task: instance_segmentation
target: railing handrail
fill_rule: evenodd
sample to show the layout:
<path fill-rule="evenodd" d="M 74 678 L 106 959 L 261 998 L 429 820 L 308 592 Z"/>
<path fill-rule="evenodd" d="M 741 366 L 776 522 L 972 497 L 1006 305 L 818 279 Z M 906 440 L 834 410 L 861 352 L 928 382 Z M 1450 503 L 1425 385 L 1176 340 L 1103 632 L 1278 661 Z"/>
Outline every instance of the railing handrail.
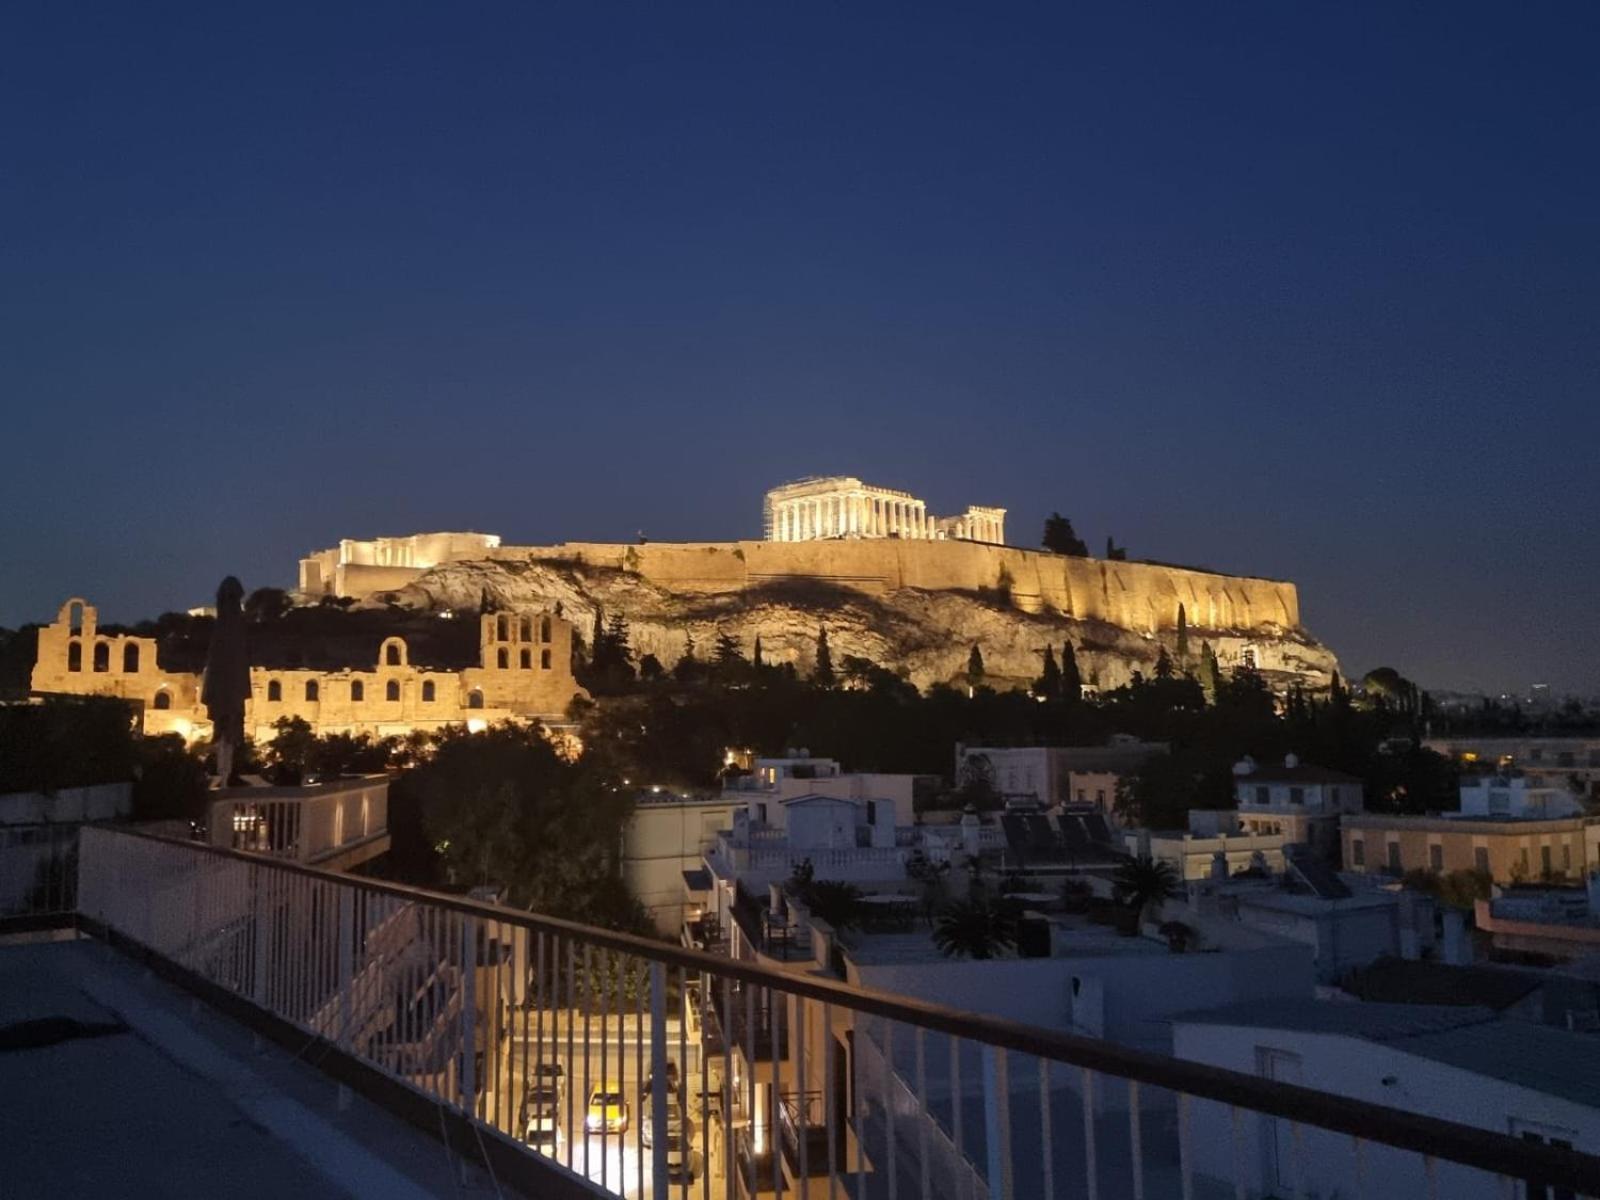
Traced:
<path fill-rule="evenodd" d="M 569 938 L 691 971 L 702 972 L 1025 1054 L 1335 1132 L 1506 1176 L 1540 1177 L 1552 1184 L 1584 1190 L 1600 1177 L 1600 1156 L 1526 1141 L 1506 1134 L 1209 1065 L 987 1015 L 962 1011 L 917 998 L 889 993 L 811 974 L 797 974 L 642 937 L 388 881 L 352 876 L 282 859 L 101 823 L 88 828 L 238 861 L 441 908 L 472 917 Z"/>

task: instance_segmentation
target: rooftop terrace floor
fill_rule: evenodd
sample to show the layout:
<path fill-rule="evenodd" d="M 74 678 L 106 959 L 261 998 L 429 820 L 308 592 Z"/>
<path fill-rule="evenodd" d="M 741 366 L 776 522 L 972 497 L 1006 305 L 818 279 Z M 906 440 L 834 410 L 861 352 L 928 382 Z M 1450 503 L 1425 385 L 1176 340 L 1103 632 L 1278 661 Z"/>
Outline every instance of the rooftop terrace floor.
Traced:
<path fill-rule="evenodd" d="M 274 1046 L 99 942 L 81 939 L 0 944 L 0 1139 L 6 1147 L 2 1191 L 7 1198 L 82 1196 L 155 1197 L 170 1200 L 226 1195 L 235 1200 L 275 1197 L 493 1197 L 496 1190 L 481 1169 L 448 1158 L 443 1145 L 375 1105 L 347 1094 L 341 1109 L 338 1086 L 312 1063 Z"/>

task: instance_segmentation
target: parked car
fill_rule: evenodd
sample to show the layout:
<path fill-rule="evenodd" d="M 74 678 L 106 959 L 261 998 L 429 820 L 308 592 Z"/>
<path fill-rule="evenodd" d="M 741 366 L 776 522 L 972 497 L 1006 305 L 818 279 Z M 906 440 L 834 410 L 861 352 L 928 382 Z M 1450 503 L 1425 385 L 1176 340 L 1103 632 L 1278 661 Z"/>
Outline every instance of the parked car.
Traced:
<path fill-rule="evenodd" d="M 560 1142 L 560 1093 L 555 1087 L 542 1083 L 534 1083 L 527 1088 L 522 1103 L 522 1114 L 523 1140 L 529 1145 L 539 1149 L 553 1151 Z"/>
<path fill-rule="evenodd" d="M 669 1097 L 666 1102 L 666 1127 L 669 1140 L 675 1136 L 686 1140 L 692 1131 L 692 1125 L 685 1117 L 678 1101 L 675 1097 Z M 642 1106 L 642 1115 L 641 1134 L 644 1147 L 648 1148 L 653 1145 L 653 1106 L 645 1102 Z"/>
<path fill-rule="evenodd" d="M 620 1084 L 612 1083 L 595 1084 L 589 1098 L 585 1120 L 585 1130 L 590 1133 L 619 1133 L 625 1131 L 629 1124 L 629 1108 L 624 1098 Z"/>
<path fill-rule="evenodd" d="M 680 1075 L 677 1063 L 670 1059 L 666 1061 L 664 1073 L 669 1094 L 675 1095 L 679 1092 Z M 646 1095 L 651 1092 L 654 1082 L 653 1071 L 644 1081 L 641 1087 L 641 1095 Z"/>

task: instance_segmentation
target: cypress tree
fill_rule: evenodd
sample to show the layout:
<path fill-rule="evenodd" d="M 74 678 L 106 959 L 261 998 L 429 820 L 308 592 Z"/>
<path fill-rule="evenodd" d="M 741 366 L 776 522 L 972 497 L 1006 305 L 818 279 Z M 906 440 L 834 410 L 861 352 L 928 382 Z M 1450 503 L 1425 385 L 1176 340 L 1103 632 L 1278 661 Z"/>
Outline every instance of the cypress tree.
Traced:
<path fill-rule="evenodd" d="M 753 655 L 753 663 L 758 668 L 764 665 L 763 658 L 763 651 L 761 637 L 757 634 L 754 642 Z"/>
<path fill-rule="evenodd" d="M 967 668 L 967 679 L 969 688 L 976 688 L 983 680 L 985 673 L 985 665 L 979 646 L 975 643 L 970 650 Z"/>
<path fill-rule="evenodd" d="M 1064 642 L 1061 663 L 1061 696 L 1070 703 L 1082 700 L 1082 678 L 1071 640 Z"/>
<path fill-rule="evenodd" d="M 1189 658 L 1189 650 L 1186 611 L 1184 604 L 1180 602 L 1177 616 L 1176 639 L 1176 655 L 1180 665 L 1187 665 Z"/>
<path fill-rule="evenodd" d="M 828 688 L 833 687 L 836 681 L 825 627 L 819 627 L 816 655 L 816 664 L 812 679 L 817 686 Z"/>
<path fill-rule="evenodd" d="M 1043 666 L 1041 675 L 1034 685 L 1034 690 L 1036 694 L 1047 699 L 1059 698 L 1062 687 L 1062 673 L 1057 663 L 1053 647 L 1047 643 L 1043 652 Z"/>

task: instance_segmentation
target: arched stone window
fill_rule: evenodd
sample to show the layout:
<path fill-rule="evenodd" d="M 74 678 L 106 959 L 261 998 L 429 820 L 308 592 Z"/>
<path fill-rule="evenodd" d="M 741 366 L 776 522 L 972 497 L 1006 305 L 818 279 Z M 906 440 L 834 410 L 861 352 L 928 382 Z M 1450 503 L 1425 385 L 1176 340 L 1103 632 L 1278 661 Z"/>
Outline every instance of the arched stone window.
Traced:
<path fill-rule="evenodd" d="M 304 697 L 307 702 L 318 702 L 320 699 L 320 686 L 317 680 L 306 681 L 304 692 Z"/>
<path fill-rule="evenodd" d="M 122 659 L 122 669 L 123 673 L 135 674 L 139 671 L 140 659 L 139 646 L 132 642 L 124 644 Z"/>
<path fill-rule="evenodd" d="M 547 643 L 551 641 L 551 631 L 552 629 L 550 617 L 546 616 L 542 618 L 540 625 L 540 641 Z"/>
<path fill-rule="evenodd" d="M 509 666 L 509 651 L 502 647 L 497 652 L 497 666 L 501 669 L 507 669 Z"/>
<path fill-rule="evenodd" d="M 532 640 L 532 625 L 531 618 L 525 616 L 519 619 L 519 636 L 521 640 L 528 641 Z"/>
<path fill-rule="evenodd" d="M 541 668 L 546 670 L 551 669 L 552 663 L 552 655 L 549 649 L 541 650 Z"/>
<path fill-rule="evenodd" d="M 504 613 L 497 617 L 496 625 L 497 635 L 497 639 L 503 641 L 508 640 L 509 636 L 509 623 L 508 618 Z"/>
<path fill-rule="evenodd" d="M 482 709 L 484 706 L 484 699 L 481 690 L 474 689 L 469 693 L 468 702 L 469 709 Z"/>
<path fill-rule="evenodd" d="M 397 666 L 401 665 L 401 656 L 398 644 L 391 642 L 385 646 L 385 659 L 386 665 L 393 666 Z"/>
<path fill-rule="evenodd" d="M 82 601 L 74 600 L 68 605 L 68 620 L 69 628 L 73 633 L 82 630 L 84 615 L 84 605 Z"/>
<path fill-rule="evenodd" d="M 75 639 L 69 642 L 67 657 L 67 669 L 71 672 L 80 672 L 82 668 L 82 646 L 80 641 Z"/>
<path fill-rule="evenodd" d="M 422 685 L 421 692 L 421 700 L 425 703 L 431 703 L 435 701 L 435 683 L 431 680 L 425 680 Z"/>
<path fill-rule="evenodd" d="M 351 700 L 354 702 L 360 702 L 364 701 L 364 683 L 360 681 L 352 681 L 351 686 Z"/>
<path fill-rule="evenodd" d="M 520 651 L 520 668 L 527 669 L 531 668 L 531 650 L 525 648 Z"/>
<path fill-rule="evenodd" d="M 171 697 L 169 692 L 162 690 L 156 693 L 153 699 L 153 705 L 154 709 L 163 711 L 171 709 Z"/>
<path fill-rule="evenodd" d="M 267 686 L 267 698 L 268 702 L 281 702 L 282 698 L 282 689 L 281 682 L 277 680 L 270 680 Z"/>
<path fill-rule="evenodd" d="M 110 648 L 107 643 L 97 641 L 93 648 L 93 671 L 98 673 L 109 672 L 110 654 Z"/>
<path fill-rule="evenodd" d="M 396 702 L 400 700 L 401 696 L 401 691 L 399 682 L 395 680 L 389 680 L 386 684 L 385 695 L 387 701 Z"/>

